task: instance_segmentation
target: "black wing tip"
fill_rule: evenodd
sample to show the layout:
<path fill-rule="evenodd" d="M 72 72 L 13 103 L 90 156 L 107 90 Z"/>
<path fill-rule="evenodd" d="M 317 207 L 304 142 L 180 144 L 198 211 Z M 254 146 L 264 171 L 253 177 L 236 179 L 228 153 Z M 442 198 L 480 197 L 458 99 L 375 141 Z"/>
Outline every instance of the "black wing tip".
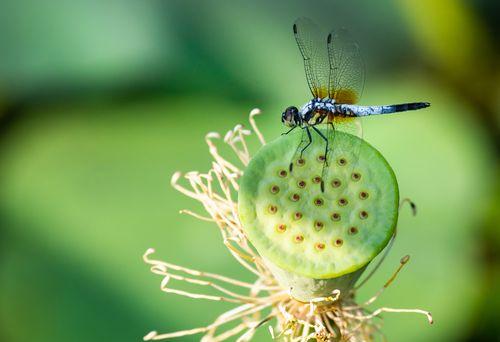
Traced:
<path fill-rule="evenodd" d="M 327 39 L 327 43 L 330 44 L 332 39 L 332 33 L 329 33 Z"/>
<path fill-rule="evenodd" d="M 294 34 L 297 34 L 298 30 L 297 32 L 297 26 L 295 22 L 293 25 L 293 30 Z"/>

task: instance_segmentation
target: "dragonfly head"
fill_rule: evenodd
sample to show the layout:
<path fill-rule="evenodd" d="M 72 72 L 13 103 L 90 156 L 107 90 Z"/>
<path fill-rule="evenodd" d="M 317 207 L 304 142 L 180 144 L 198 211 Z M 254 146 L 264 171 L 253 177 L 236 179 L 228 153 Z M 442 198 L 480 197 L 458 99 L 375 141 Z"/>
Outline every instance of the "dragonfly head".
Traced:
<path fill-rule="evenodd" d="M 294 127 L 300 125 L 301 125 L 302 121 L 298 108 L 294 106 L 289 106 L 291 107 L 286 108 L 284 112 L 283 111 L 281 120 L 284 125 L 288 127 Z"/>

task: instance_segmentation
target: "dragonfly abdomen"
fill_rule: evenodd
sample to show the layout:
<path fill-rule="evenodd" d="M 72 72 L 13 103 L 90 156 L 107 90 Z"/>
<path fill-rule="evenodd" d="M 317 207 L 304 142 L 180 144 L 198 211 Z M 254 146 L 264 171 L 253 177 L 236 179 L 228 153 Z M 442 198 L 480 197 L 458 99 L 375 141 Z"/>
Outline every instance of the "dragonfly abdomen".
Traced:
<path fill-rule="evenodd" d="M 426 102 L 419 102 L 415 103 L 410 103 L 390 105 L 378 106 L 369 106 L 347 105 L 343 104 L 339 106 L 338 111 L 345 115 L 358 117 L 383 114 L 387 114 L 406 111 L 422 109 L 430 106 L 430 104 Z"/>

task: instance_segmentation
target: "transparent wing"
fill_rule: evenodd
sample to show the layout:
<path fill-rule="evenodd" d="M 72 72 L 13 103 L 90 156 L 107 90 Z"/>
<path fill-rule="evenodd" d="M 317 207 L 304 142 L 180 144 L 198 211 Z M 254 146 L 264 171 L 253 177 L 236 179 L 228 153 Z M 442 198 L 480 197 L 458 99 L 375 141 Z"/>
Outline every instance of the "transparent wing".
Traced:
<path fill-rule="evenodd" d="M 298 18 L 293 25 L 293 30 L 295 38 L 303 59 L 306 77 L 311 92 L 315 98 L 324 98 L 328 96 L 328 89 L 330 73 L 330 64 L 327 52 L 327 48 L 324 39 L 321 39 L 320 32 L 316 24 L 311 19 L 305 18 Z"/>
<path fill-rule="evenodd" d="M 294 164 L 296 163 L 298 164 L 301 157 L 301 151 L 305 148 L 307 144 L 307 140 L 306 133 L 304 129 L 302 129 L 302 131 L 300 141 L 295 150 L 290 161 L 289 167 L 289 171 L 292 172 Z"/>
<path fill-rule="evenodd" d="M 347 174 L 351 174 L 355 173 L 361 148 L 361 140 L 356 140 L 347 144 L 342 139 L 338 139 L 337 132 L 344 132 L 356 136 L 361 139 L 363 139 L 363 131 L 361 121 L 359 118 L 342 118 L 338 117 L 334 119 L 333 128 L 328 127 L 328 140 L 330 141 L 328 155 L 328 164 L 340 166 L 347 171 Z M 336 177 L 335 172 L 332 172 L 329 167 L 323 174 L 323 179 L 327 185 Z M 342 164 L 342 159 L 344 160 L 344 164 Z"/>
<path fill-rule="evenodd" d="M 363 137 L 363 131 L 361 119 L 357 117 L 335 117 L 333 120 L 333 124 L 336 130 L 337 130 L 354 135 L 362 139 Z"/>
<path fill-rule="evenodd" d="M 328 142 L 325 146 L 325 151 L 326 161 L 322 168 L 321 179 L 321 183 L 313 181 L 321 186 L 322 193 L 330 186 L 332 186 L 332 182 L 339 177 L 339 170 L 353 179 L 356 177 L 357 168 L 363 135 L 360 118 L 350 118 L 347 120 L 340 120 L 343 118 L 338 118 L 338 120 L 328 124 L 324 127 L 319 129 Z M 297 139 L 297 145 L 290 161 L 289 168 L 289 172 L 295 172 L 296 167 L 303 165 L 303 153 L 307 153 L 307 149 L 311 141 L 323 138 L 312 128 L 305 127 L 302 131 L 300 139 Z M 357 136 L 361 139 L 347 141 L 340 138 L 340 132 Z"/>
<path fill-rule="evenodd" d="M 365 78 L 365 66 L 357 44 L 346 29 L 333 30 L 327 37 L 327 45 L 330 68 L 329 73 L 329 97 L 336 100 L 337 103 L 352 104 L 358 102 L 363 90 Z"/>

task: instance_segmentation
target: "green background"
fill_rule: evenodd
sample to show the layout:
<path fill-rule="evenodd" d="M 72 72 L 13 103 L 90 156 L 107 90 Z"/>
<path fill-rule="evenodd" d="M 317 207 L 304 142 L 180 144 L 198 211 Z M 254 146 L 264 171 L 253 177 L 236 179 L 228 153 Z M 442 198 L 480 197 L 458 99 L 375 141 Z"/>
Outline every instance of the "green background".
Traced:
<path fill-rule="evenodd" d="M 497 127 L 499 103 L 497 7 L 493 1 L 276 1 L 28 1 L 3 0 L 0 6 L 0 341 L 138 341 L 151 330 L 166 332 L 206 325 L 230 305 L 168 295 L 159 290 L 160 278 L 151 273 L 140 257 L 150 246 L 157 250 L 155 257 L 185 266 L 250 281 L 254 278 L 235 262 L 223 246 L 217 227 L 177 213 L 182 208 L 200 209 L 196 203 L 172 189 L 169 184 L 173 171 L 207 170 L 211 163 L 203 137 L 207 131 L 224 132 L 239 123 L 246 123 L 249 110 L 259 106 L 264 114 L 257 120 L 268 140 L 283 132 L 279 117 L 284 107 L 305 103 L 309 97 L 302 64 L 290 27 L 295 17 L 311 16 L 326 30 L 345 25 L 360 42 L 366 65 L 367 79 L 361 104 L 383 104 L 429 100 L 433 105 L 427 110 L 364 120 L 364 138 L 383 153 L 396 172 L 402 197 L 409 197 L 418 204 L 418 216 L 412 217 L 408 209 L 401 213 L 399 237 L 385 264 L 361 292 L 360 299 L 367 298 L 385 282 L 404 254 L 411 254 L 411 262 L 375 306 L 418 307 L 432 311 L 436 323 L 430 327 L 423 316 L 384 314 L 384 330 L 390 341 L 491 341 L 498 337 L 499 268 Z M 260 341 L 270 340 L 265 327 L 255 338 Z M 200 335 L 180 340 L 197 341 Z"/>

